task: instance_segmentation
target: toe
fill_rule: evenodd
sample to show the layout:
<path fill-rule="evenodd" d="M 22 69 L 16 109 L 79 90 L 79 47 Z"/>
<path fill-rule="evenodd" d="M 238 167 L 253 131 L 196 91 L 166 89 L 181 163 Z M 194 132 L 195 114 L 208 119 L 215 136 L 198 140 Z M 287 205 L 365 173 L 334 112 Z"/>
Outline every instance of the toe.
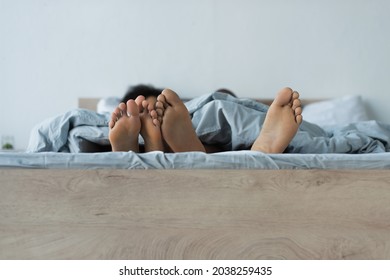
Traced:
<path fill-rule="evenodd" d="M 159 118 L 160 116 L 162 118 L 164 114 L 164 111 L 160 109 L 157 109 L 155 110 Z"/>
<path fill-rule="evenodd" d="M 286 87 L 279 91 L 279 92 L 274 100 L 273 104 L 274 103 L 278 105 L 281 106 L 289 105 L 292 99 L 293 90 L 290 88 Z"/>
<path fill-rule="evenodd" d="M 148 111 L 151 111 L 155 109 L 155 103 L 152 103 L 150 101 L 147 107 Z"/>
<path fill-rule="evenodd" d="M 300 95 L 297 91 L 293 91 L 292 93 L 292 97 L 293 101 L 294 99 L 298 99 Z"/>
<path fill-rule="evenodd" d="M 141 106 L 142 104 L 142 111 L 146 110 L 147 111 L 148 111 L 149 103 L 147 100 L 143 100 Z"/>
<path fill-rule="evenodd" d="M 164 103 L 160 101 L 157 101 L 155 105 L 156 110 L 160 110 L 161 112 L 162 115 L 164 110 L 165 109 L 164 104 Z M 164 99 L 165 101 L 165 97 L 161 97 Z"/>
<path fill-rule="evenodd" d="M 112 120 L 113 118 L 116 122 L 121 116 L 122 118 L 123 113 L 123 109 L 120 109 L 124 107 L 122 105 L 121 107 L 121 104 L 116 108 L 115 109 L 112 114 Z M 123 103 L 124 106 L 125 109 L 126 107 Z"/>
<path fill-rule="evenodd" d="M 116 109 L 114 111 L 115 114 L 117 115 L 118 119 L 125 115 L 126 115 L 127 108 L 125 103 L 120 103 Z"/>
<path fill-rule="evenodd" d="M 161 125 L 161 123 L 159 119 L 154 119 L 152 120 L 153 124 L 157 127 L 160 127 Z"/>
<path fill-rule="evenodd" d="M 146 98 L 142 95 L 140 95 L 136 97 L 135 102 L 138 106 L 139 113 L 140 112 L 144 111 L 143 110 L 143 108 L 142 104 L 145 99 Z"/>
<path fill-rule="evenodd" d="M 153 119 L 157 119 L 158 118 L 158 114 L 157 114 L 156 110 L 150 110 L 150 115 Z"/>
<path fill-rule="evenodd" d="M 161 94 L 165 96 L 165 99 L 168 104 L 172 106 L 174 106 L 179 105 L 183 103 L 178 95 L 173 91 L 169 89 L 164 89 Z"/>
<path fill-rule="evenodd" d="M 301 115 L 302 113 L 302 108 L 300 107 L 296 107 L 298 108 L 294 109 L 295 116 Z"/>
<path fill-rule="evenodd" d="M 164 109 L 168 106 L 165 95 L 161 94 L 157 97 L 156 108 L 159 108 Z"/>
<path fill-rule="evenodd" d="M 301 107 L 301 101 L 299 99 L 295 99 L 294 101 L 293 99 L 292 108 L 293 110 L 297 110 L 296 109 Z"/>
<path fill-rule="evenodd" d="M 130 116 L 139 116 L 139 107 L 138 105 L 134 100 L 130 99 L 129 101 L 128 99 L 126 106 L 127 104 L 127 115 Z"/>
<path fill-rule="evenodd" d="M 118 105 L 118 108 L 121 110 L 125 110 L 126 112 L 126 104 L 122 102 Z"/>
<path fill-rule="evenodd" d="M 300 125 L 302 123 L 303 119 L 302 114 L 301 116 L 300 114 L 295 117 L 295 118 L 298 125 Z"/>

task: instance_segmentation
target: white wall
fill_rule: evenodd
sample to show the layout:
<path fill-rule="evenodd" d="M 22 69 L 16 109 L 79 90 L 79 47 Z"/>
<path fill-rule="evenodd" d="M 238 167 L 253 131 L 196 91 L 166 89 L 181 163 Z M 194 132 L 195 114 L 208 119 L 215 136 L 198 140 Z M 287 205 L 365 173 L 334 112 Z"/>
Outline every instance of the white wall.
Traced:
<path fill-rule="evenodd" d="M 59 0 L 0 0 L 0 135 L 14 135 L 17 148 L 26 148 L 30 130 L 38 122 L 76 107 L 78 97 L 89 97 L 122 96 L 128 86 L 140 83 L 150 83 L 159 87 L 170 87 L 187 98 L 210 92 L 219 87 L 228 87 L 243 97 L 272 97 L 279 88 L 288 85 L 300 91 L 303 98 L 333 97 L 350 94 L 361 94 L 367 102 L 372 117 L 390 123 L 390 96 L 387 92 L 390 69 L 390 16 L 390 0 L 331 0 L 325 1 L 293 0 Z"/>

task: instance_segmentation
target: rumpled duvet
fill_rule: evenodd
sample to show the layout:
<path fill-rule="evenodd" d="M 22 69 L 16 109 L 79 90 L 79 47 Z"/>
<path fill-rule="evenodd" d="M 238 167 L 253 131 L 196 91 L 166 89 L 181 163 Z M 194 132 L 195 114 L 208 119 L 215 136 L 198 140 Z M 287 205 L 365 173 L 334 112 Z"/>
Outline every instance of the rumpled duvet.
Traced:
<path fill-rule="evenodd" d="M 185 103 L 191 116 L 193 126 L 199 138 L 204 144 L 215 145 L 226 151 L 233 151 L 249 149 L 261 130 L 268 106 L 249 99 L 238 99 L 226 94 L 217 92 L 193 99 Z M 88 110 L 76 109 L 44 121 L 33 128 L 27 150 L 29 152 L 68 152 L 72 153 L 110 151 L 108 136 L 108 125 L 109 115 L 104 115 Z M 311 123 L 303 121 L 297 133 L 284 153 L 322 154 L 327 153 L 381 153 L 390 151 L 390 125 L 375 121 L 369 121 L 350 124 L 346 126 L 338 126 L 323 128 Z M 144 140 L 140 138 L 140 144 Z"/>

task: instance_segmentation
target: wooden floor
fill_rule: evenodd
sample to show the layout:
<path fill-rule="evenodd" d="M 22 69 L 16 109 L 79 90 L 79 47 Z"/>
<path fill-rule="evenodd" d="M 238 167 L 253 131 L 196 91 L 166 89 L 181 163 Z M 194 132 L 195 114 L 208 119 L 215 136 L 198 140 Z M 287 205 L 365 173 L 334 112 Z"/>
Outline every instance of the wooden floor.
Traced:
<path fill-rule="evenodd" d="M 390 259 L 390 171 L 336 171 L 302 170 L 263 171 L 259 170 L 50 170 L 0 169 L 0 259 Z"/>

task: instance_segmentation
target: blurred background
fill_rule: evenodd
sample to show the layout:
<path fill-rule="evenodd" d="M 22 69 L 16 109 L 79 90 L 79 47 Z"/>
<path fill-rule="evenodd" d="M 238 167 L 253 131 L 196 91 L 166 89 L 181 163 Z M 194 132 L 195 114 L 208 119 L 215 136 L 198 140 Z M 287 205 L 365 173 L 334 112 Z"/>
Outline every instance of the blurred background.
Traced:
<path fill-rule="evenodd" d="M 366 103 L 370 118 L 390 123 L 390 95 L 387 91 L 390 71 L 390 16 L 390 0 L 331 0 L 325 1 L 305 0 L 115 0 L 0 0 L 0 133 L 2 140 L 11 139 L 16 150 L 26 148 L 32 127 L 47 118 L 55 116 L 77 107 L 78 97 L 97 97 L 122 96 L 129 86 L 141 83 L 151 84 L 157 87 L 168 87 L 189 98 L 212 92 L 221 87 L 228 88 L 241 97 L 272 98 L 281 87 L 288 86 L 300 91 L 302 98 L 332 98 L 348 95 L 361 95 Z"/>

